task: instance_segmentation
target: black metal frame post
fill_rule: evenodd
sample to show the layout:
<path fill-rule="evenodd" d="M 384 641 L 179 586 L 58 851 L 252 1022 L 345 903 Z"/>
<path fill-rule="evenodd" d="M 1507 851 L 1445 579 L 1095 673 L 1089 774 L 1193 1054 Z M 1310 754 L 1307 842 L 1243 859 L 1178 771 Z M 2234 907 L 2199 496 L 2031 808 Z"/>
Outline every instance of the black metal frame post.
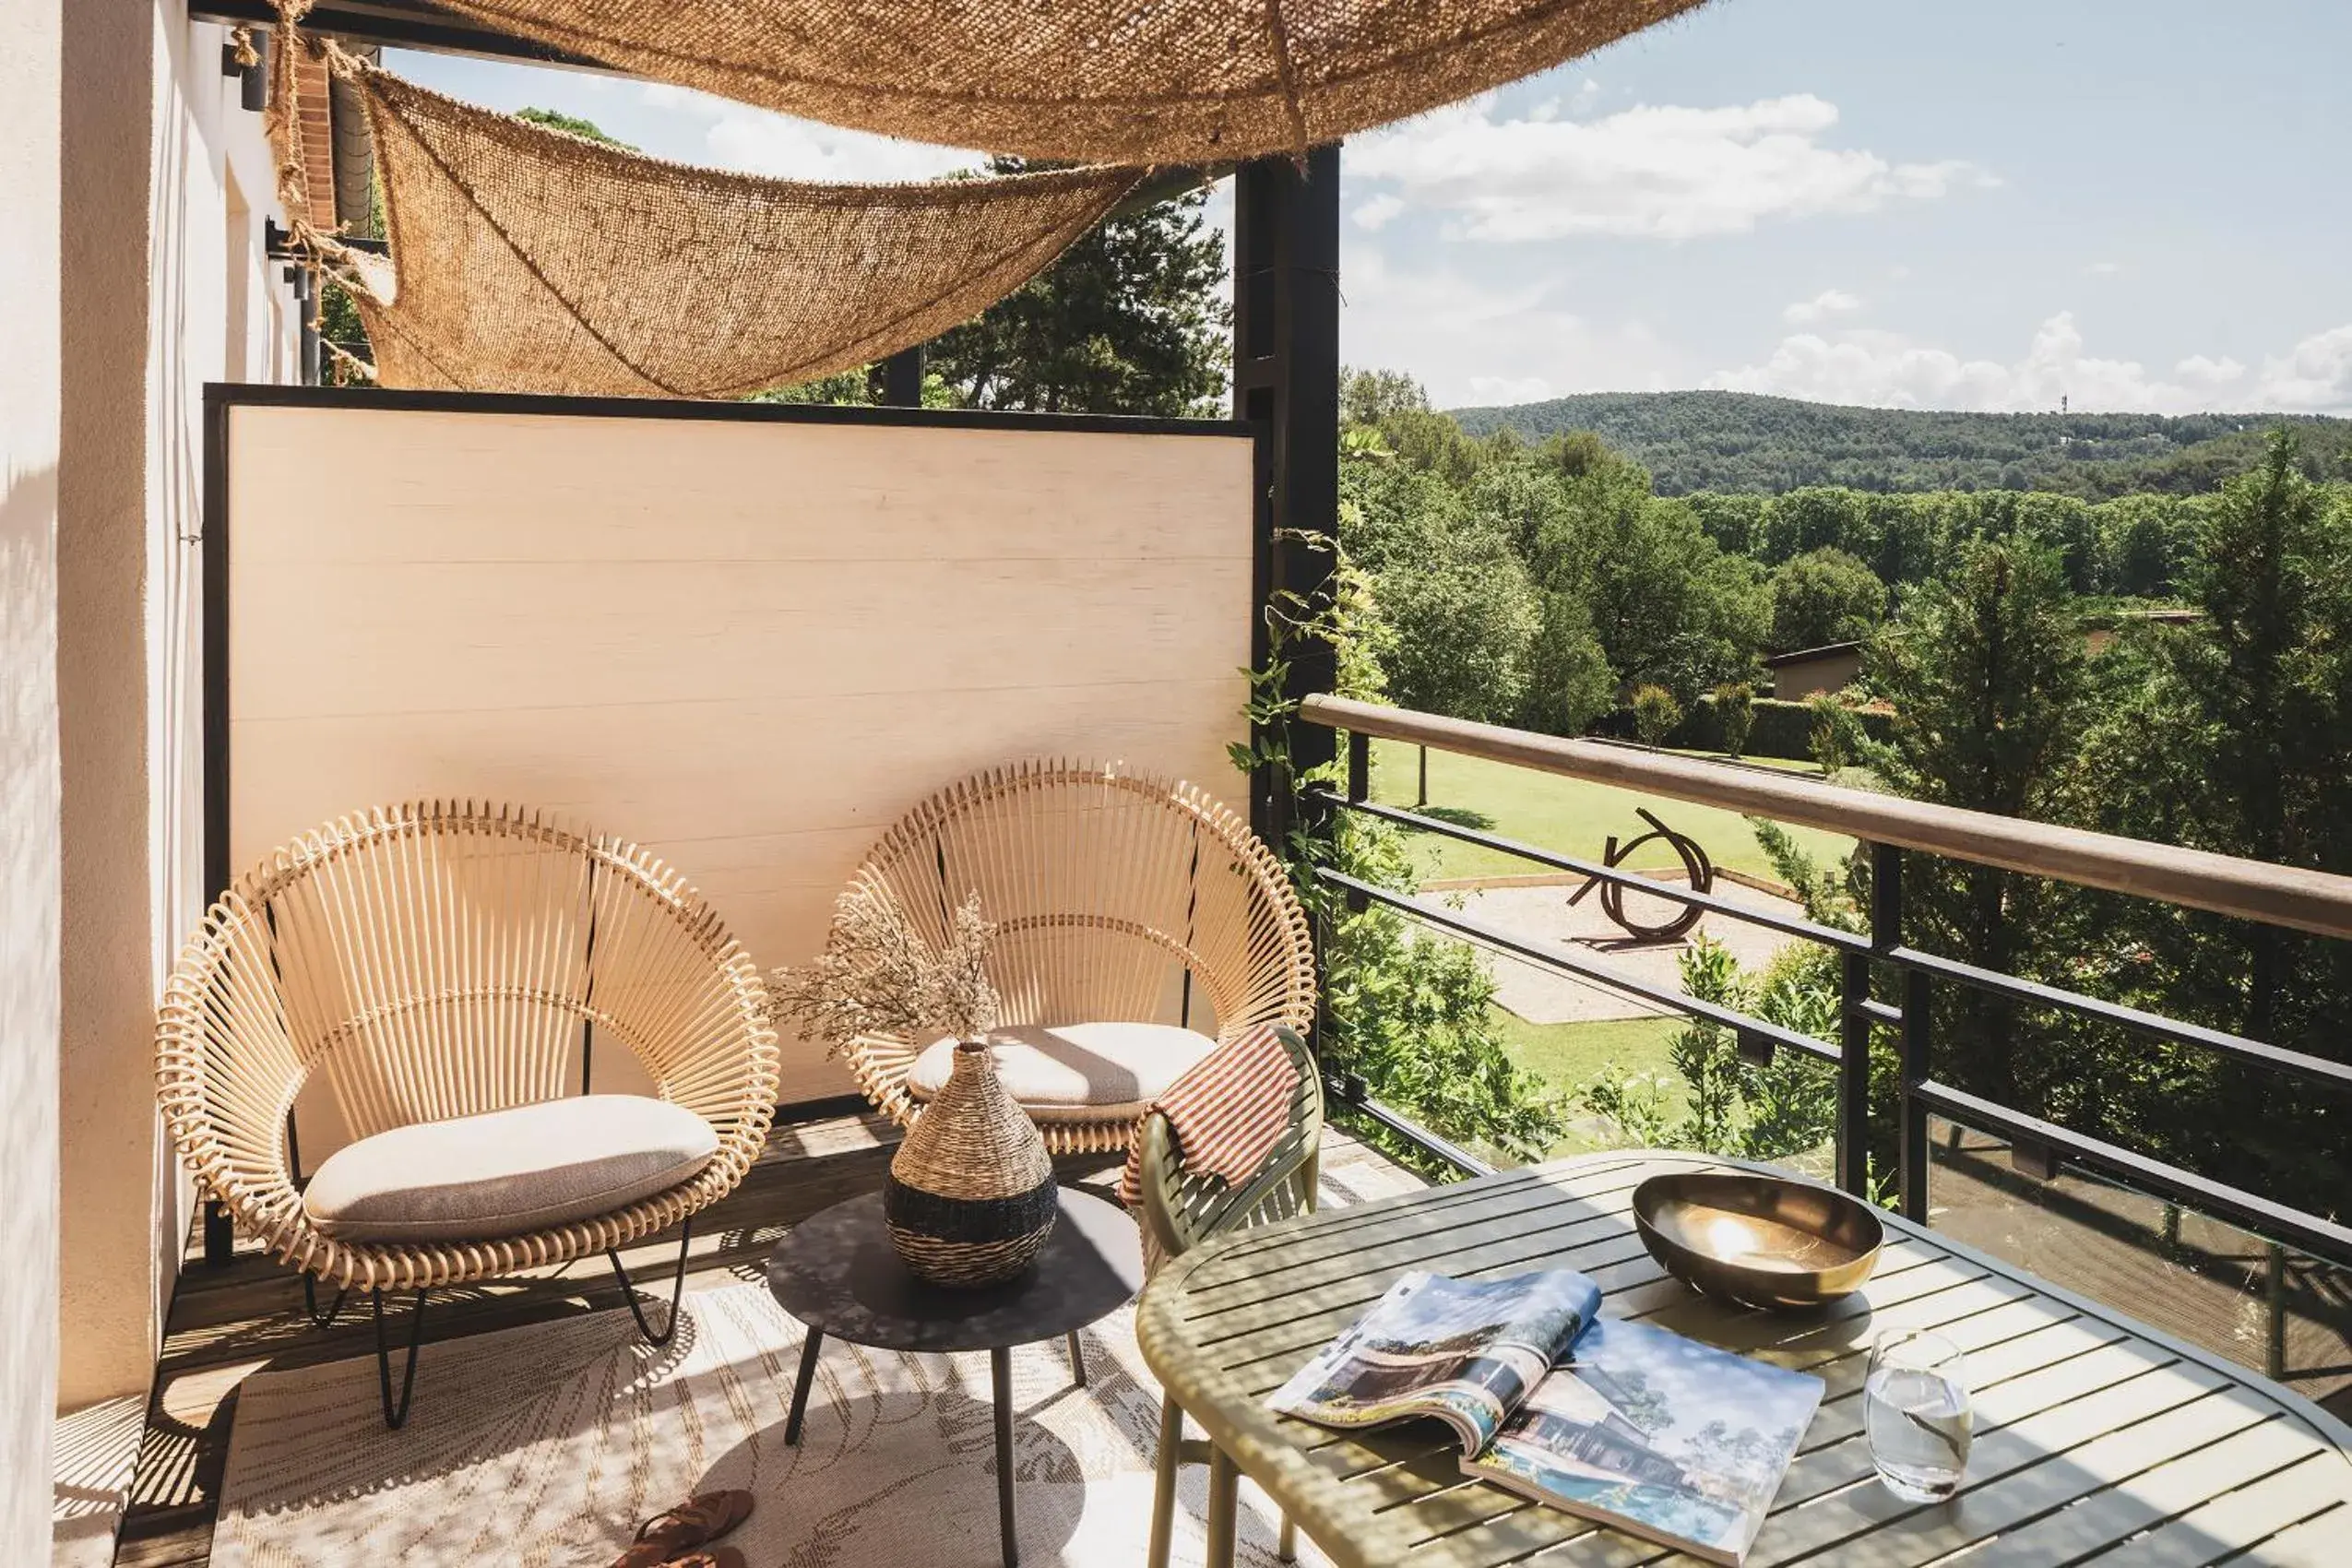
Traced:
<path fill-rule="evenodd" d="M 284 267 L 282 277 L 291 289 L 298 317 L 298 374 L 301 385 L 313 387 L 322 384 L 322 353 L 317 295 L 318 280 L 315 271 L 306 260 L 297 260 Z"/>
<path fill-rule="evenodd" d="M 925 349 L 918 344 L 890 356 L 883 362 L 881 403 L 886 406 L 914 408 L 921 406 L 925 366 Z"/>
<path fill-rule="evenodd" d="M 1339 147 L 1330 144 L 1311 149 L 1303 162 L 1284 156 L 1253 160 L 1239 168 L 1235 192 L 1234 412 L 1264 434 L 1270 453 L 1261 547 L 1265 604 L 1291 604 L 1289 614 L 1312 618 L 1330 603 L 1337 520 L 1339 396 Z M 1285 696 L 1294 702 L 1335 687 L 1336 650 L 1319 640 L 1292 643 Z M 1253 787 L 1254 826 L 1272 842 L 1283 842 L 1301 808 L 1285 781 L 1261 778 Z M 1336 736 L 1318 726 L 1298 725 L 1287 737 L 1293 770 L 1302 778 L 1336 762 Z M 1267 640 L 1261 625 L 1253 656 L 1263 662 Z"/>
<path fill-rule="evenodd" d="M 1929 1109 L 1920 1100 L 1918 1089 L 1930 1079 L 1932 978 L 1923 968 L 1904 963 L 1899 1037 L 1898 1142 L 1897 1163 L 1900 1210 L 1907 1218 L 1925 1224 L 1929 1203 Z M 1906 952 L 1903 940 L 1903 851 L 1894 845 L 1872 844 L 1871 935 L 1873 951 L 1892 956 Z"/>
<path fill-rule="evenodd" d="M 1868 1009 L 1871 974 L 1869 956 L 1849 952 L 1841 956 L 1840 1050 L 1835 1140 L 1837 1185 L 1849 1194 L 1867 1199 L 1870 1193 L 1869 1151 L 1869 1116 L 1873 1023 Z"/>

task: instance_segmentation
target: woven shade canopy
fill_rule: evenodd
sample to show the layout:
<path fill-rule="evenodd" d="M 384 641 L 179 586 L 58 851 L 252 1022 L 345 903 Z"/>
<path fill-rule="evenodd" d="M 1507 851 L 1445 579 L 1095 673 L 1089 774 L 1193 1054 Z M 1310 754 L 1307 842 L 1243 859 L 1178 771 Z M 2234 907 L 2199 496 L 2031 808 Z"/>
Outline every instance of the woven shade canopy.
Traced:
<path fill-rule="evenodd" d="M 384 386 L 614 396 L 733 397 L 855 367 L 921 343 L 979 314 L 1043 268 L 1139 183 L 1143 170 L 1102 167 L 914 184 L 820 184 L 772 180 L 676 165 L 513 119 L 436 94 L 329 49 L 335 70 L 358 87 L 372 125 L 390 249 L 389 260 L 339 247 L 330 235 L 307 235 L 353 288 Z"/>
<path fill-rule="evenodd" d="M 1688 0 L 440 0 L 445 8 L 502 31 L 540 41 L 624 70 L 823 122 L 919 140 L 1040 158 L 1137 164 L 1217 161 L 1292 151 L 1430 110 L 1570 60 L 1703 3 Z"/>

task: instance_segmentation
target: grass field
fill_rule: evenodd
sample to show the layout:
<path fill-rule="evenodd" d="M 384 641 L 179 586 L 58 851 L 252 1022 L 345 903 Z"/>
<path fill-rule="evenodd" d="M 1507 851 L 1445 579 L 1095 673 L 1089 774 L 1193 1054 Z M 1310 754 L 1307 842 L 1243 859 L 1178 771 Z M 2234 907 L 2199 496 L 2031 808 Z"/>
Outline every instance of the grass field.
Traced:
<path fill-rule="evenodd" d="M 1518 1063 L 1564 1088 L 1590 1080 L 1607 1064 L 1632 1071 L 1669 1071 L 1667 1044 L 1683 1026 L 1683 1020 L 1663 1016 L 1542 1025 L 1531 1024 L 1498 1006 L 1491 1009 L 1491 1017 L 1506 1048 Z"/>
<path fill-rule="evenodd" d="M 1558 852 L 1599 859 L 1610 834 L 1625 840 L 1648 830 L 1635 810 L 1645 804 L 1666 823 L 1697 840 L 1718 866 L 1769 879 L 1776 875 L 1747 822 L 1735 812 L 1646 796 L 1626 790 L 1434 751 L 1429 754 L 1429 807 L 1461 824 Z M 1659 1073 L 1670 1081 L 1669 1107 L 1679 1113 L 1682 1092 L 1667 1056 L 1669 1042 L 1684 1025 L 1679 1017 L 1650 1017 L 1536 1025 L 1496 1006 L 1491 1015 L 1506 1049 L 1519 1064 L 1565 1090 L 1592 1080 L 1607 1065 L 1622 1071 Z M 1526 874 L 1546 869 L 1498 851 L 1424 833 L 1408 833 L 1417 871 L 1423 880 Z M 1417 799 L 1418 748 L 1403 742 L 1374 741 L 1372 795 L 1380 803 L 1410 808 Z M 1850 854 L 1852 839 L 1806 827 L 1790 829 L 1799 845 L 1825 861 Z M 1635 854 L 1635 870 L 1672 864 L 1671 851 L 1655 844 Z M 1552 1153 L 1575 1154 L 1595 1146 L 1580 1132 Z M 1788 763 L 1789 769 L 1812 775 L 1812 764 Z"/>
<path fill-rule="evenodd" d="M 1530 1024 L 1497 1005 L 1490 1014 L 1507 1051 L 1516 1063 L 1562 1089 L 1573 1089 L 1593 1079 L 1607 1066 L 1624 1072 L 1652 1072 L 1668 1082 L 1667 1105 L 1670 1115 L 1681 1116 L 1685 1098 L 1681 1081 L 1672 1071 L 1667 1047 L 1682 1025 L 1679 1018 L 1654 1017 L 1541 1025 Z M 1618 1146 L 1622 1141 L 1607 1123 L 1598 1124 L 1578 1107 L 1567 1135 L 1547 1151 L 1547 1158 L 1561 1158 Z"/>
<path fill-rule="evenodd" d="M 1627 790 L 1432 750 L 1429 756 L 1429 805 L 1465 825 L 1553 851 L 1598 859 L 1610 833 L 1627 840 L 1647 830 L 1634 811 L 1645 803 L 1667 824 L 1700 843 L 1717 866 L 1767 878 L 1774 874 L 1747 822 L 1736 813 L 1702 805 L 1652 798 Z M 1545 869 L 1491 849 L 1426 834 L 1412 834 L 1411 842 L 1417 867 L 1424 879 L 1523 874 Z M 1374 741 L 1372 796 L 1381 803 L 1411 808 L 1417 798 L 1418 748 L 1404 742 Z M 1852 839 L 1808 828 L 1790 829 L 1798 843 L 1819 858 L 1840 858 L 1851 852 Z M 1671 852 L 1656 844 L 1636 853 L 1642 869 L 1672 863 Z M 1814 772 L 1810 764 L 1789 764 L 1794 770 Z"/>

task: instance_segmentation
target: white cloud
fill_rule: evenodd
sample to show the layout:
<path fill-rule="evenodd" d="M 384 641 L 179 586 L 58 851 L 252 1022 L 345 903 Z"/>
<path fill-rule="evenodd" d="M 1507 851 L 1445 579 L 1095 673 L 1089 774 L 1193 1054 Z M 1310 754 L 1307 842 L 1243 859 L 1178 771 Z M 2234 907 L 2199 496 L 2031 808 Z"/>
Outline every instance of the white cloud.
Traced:
<path fill-rule="evenodd" d="M 2097 277 L 2112 277 L 2120 275 L 2125 269 L 2120 263 L 2109 260 L 2101 260 L 2087 264 L 2083 269 L 2086 275 Z"/>
<path fill-rule="evenodd" d="M 1517 241 L 1602 234 L 1673 240 L 1748 232 L 1765 220 L 1875 209 L 1891 202 L 1932 199 L 1961 186 L 1996 184 L 1988 172 L 1966 160 L 1895 163 L 1866 150 L 1825 147 L 1821 140 L 1838 121 L 1835 106 L 1814 95 L 1800 94 L 1718 108 L 1639 106 L 1588 121 L 1526 115 L 1499 120 L 1495 97 L 1486 96 L 1350 143 L 1349 177 L 1392 181 L 1418 204 L 1454 214 L 1459 232 L 1473 239 Z"/>
<path fill-rule="evenodd" d="M 641 82 L 637 87 L 647 108 L 698 125 L 705 150 L 703 160 L 722 168 L 802 181 L 849 183 L 921 181 L 983 165 L 983 153 L 890 138 L 800 120 L 668 84 Z"/>
<path fill-rule="evenodd" d="M 2260 385 L 2263 406 L 2287 411 L 2340 411 L 2352 408 L 2352 324 L 2308 336 L 2285 354 L 2265 359 Z"/>
<path fill-rule="evenodd" d="M 2310 336 L 2283 355 L 2266 358 L 2260 375 L 2250 376 L 2245 365 L 2229 357 L 2192 356 L 2176 363 L 2168 377 L 2152 374 L 2139 362 L 2090 355 L 2073 313 L 2060 312 L 2040 324 L 2024 355 L 2015 361 L 1971 360 L 1886 332 L 1800 333 L 1785 338 L 1764 362 L 1716 373 L 1705 386 L 1846 404 L 2014 411 L 2056 409 L 2063 397 L 2073 410 L 2178 413 L 2212 410 L 2322 411 L 2352 409 L 2352 325 Z"/>
<path fill-rule="evenodd" d="M 2174 374 L 2189 386 L 2213 390 L 2226 387 L 2244 377 L 2245 366 L 2235 359 L 2226 356 L 2216 359 L 2200 354 L 2181 360 L 2174 366 Z"/>
<path fill-rule="evenodd" d="M 1552 383 L 1543 376 L 1504 377 L 1472 375 L 1467 382 L 1471 403 L 1478 406 L 1501 406 L 1546 400 L 1556 395 Z"/>
<path fill-rule="evenodd" d="M 1393 193 L 1381 193 L 1358 205 L 1351 213 L 1353 221 L 1365 232 L 1375 232 L 1405 210 L 1406 203 Z"/>
<path fill-rule="evenodd" d="M 1850 313 L 1859 308 L 1863 302 L 1851 292 L 1835 288 L 1825 291 L 1810 300 L 1793 303 L 1784 308 L 1782 315 L 1784 320 L 1793 325 L 1809 325 L 1823 321 L 1833 315 Z"/>
<path fill-rule="evenodd" d="M 1692 385 L 1704 367 L 1662 340 L 1643 322 L 1611 314 L 1605 321 L 1587 320 L 1561 303 L 1573 279 L 1564 272 L 1490 281 L 1453 267 L 1425 269 L 1399 267 L 1372 244 L 1358 241 L 1348 251 L 1342 334 L 1349 363 L 1405 370 L 1421 380 L 1439 407 L 1540 398 L 1575 391 L 1614 389 L 1656 390 Z"/>

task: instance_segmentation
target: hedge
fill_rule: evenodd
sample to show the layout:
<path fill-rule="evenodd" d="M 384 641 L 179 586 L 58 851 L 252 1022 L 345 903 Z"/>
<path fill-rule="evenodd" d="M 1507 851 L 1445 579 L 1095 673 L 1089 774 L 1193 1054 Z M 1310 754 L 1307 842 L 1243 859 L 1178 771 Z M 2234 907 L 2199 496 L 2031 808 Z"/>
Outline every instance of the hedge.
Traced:
<path fill-rule="evenodd" d="M 1812 760 L 1810 735 L 1813 718 L 1808 704 L 1758 696 L 1752 700 L 1752 723 L 1743 754 L 1784 759 Z M 1683 722 L 1669 736 L 1666 744 L 1676 749 L 1716 752 L 1724 751 L 1722 725 L 1710 694 L 1687 711 Z M 1883 711 L 1855 710 L 1855 716 L 1866 736 L 1882 742 L 1890 737 L 1892 715 Z"/>

